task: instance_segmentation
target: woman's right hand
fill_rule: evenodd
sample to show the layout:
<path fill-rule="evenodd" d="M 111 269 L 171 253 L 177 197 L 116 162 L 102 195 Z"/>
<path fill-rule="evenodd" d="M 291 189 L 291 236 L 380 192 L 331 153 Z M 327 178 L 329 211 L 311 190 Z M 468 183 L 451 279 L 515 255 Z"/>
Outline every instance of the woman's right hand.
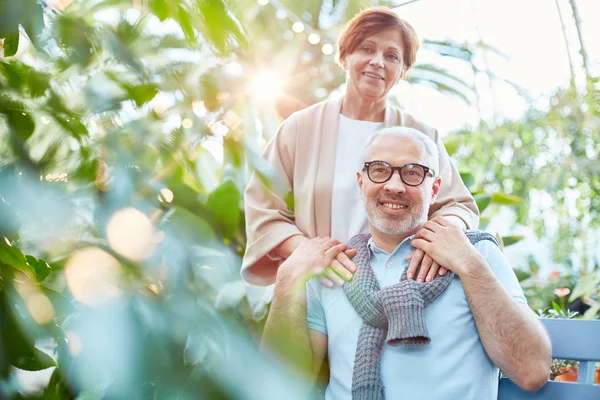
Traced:
<path fill-rule="evenodd" d="M 347 245 L 328 237 L 309 239 L 302 236 L 296 236 L 289 238 L 284 245 L 293 246 L 293 250 L 287 259 L 279 268 L 284 269 L 283 274 L 293 272 L 289 269 L 294 269 L 294 275 L 298 274 L 306 276 L 309 278 L 315 275 L 319 275 L 321 284 L 327 287 L 333 287 L 334 283 L 340 286 L 352 279 L 353 274 L 356 270 L 356 266 L 350 259 L 356 255 L 356 251 L 352 249 L 348 249 Z M 325 254 L 324 249 L 330 251 L 325 259 Z M 288 251 L 292 250 L 289 246 Z"/>

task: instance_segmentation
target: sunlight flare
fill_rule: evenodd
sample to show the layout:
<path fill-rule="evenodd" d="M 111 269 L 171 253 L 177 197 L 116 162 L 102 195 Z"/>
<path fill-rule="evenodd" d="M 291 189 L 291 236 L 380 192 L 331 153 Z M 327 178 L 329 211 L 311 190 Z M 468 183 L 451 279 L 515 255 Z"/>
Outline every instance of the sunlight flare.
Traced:
<path fill-rule="evenodd" d="M 284 79 L 278 71 L 274 70 L 265 69 L 259 71 L 252 76 L 246 88 L 246 93 L 254 100 L 260 103 L 273 102 L 282 91 L 285 84 Z"/>

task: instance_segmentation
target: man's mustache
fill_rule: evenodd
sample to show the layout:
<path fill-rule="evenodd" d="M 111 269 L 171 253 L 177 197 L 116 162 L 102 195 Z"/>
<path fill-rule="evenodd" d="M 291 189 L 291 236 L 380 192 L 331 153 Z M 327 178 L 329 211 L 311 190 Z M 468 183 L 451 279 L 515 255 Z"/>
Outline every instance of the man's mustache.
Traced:
<path fill-rule="evenodd" d="M 413 203 L 410 199 L 405 197 L 406 196 L 399 195 L 393 196 L 395 195 L 383 195 L 377 198 L 378 203 L 379 202 L 390 201 L 395 201 L 407 203 L 408 205 L 412 205 Z"/>

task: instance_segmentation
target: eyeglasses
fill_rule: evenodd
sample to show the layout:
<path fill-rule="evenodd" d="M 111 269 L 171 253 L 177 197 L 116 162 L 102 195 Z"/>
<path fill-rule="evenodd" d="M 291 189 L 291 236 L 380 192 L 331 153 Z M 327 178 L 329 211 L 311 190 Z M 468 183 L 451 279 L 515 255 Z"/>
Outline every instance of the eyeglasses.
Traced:
<path fill-rule="evenodd" d="M 428 173 L 431 177 L 435 176 L 435 172 L 431 169 L 425 166 L 418 164 L 408 164 L 398 167 L 383 161 L 376 160 L 376 161 L 365 162 L 364 167 L 370 180 L 375 183 L 383 183 L 390 180 L 395 170 L 399 170 L 399 175 L 403 183 L 409 186 L 420 186 Z"/>

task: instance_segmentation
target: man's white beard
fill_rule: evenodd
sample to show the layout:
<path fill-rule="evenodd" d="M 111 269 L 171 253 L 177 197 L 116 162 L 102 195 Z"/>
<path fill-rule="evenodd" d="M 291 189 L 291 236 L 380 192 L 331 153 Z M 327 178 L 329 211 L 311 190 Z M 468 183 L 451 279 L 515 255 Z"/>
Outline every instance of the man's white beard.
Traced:
<path fill-rule="evenodd" d="M 410 218 L 407 218 L 396 221 L 385 220 L 385 221 L 377 216 L 371 215 L 367 211 L 367 215 L 373 227 L 383 234 L 393 236 L 397 236 L 411 232 L 411 233 L 417 228 L 421 226 L 427 222 L 427 215 L 416 216 L 411 214 Z"/>
<path fill-rule="evenodd" d="M 368 219 L 371 225 L 378 231 L 386 235 L 397 236 L 412 232 L 427 222 L 428 218 L 428 214 L 423 203 L 417 205 L 409 199 L 396 197 L 396 199 L 410 202 L 408 208 L 410 212 L 408 215 L 398 216 L 398 219 L 391 219 L 389 214 L 385 214 L 378 206 L 382 200 L 378 199 L 368 199 L 363 191 L 364 203 Z M 390 200 L 395 198 L 389 196 L 385 198 Z"/>

